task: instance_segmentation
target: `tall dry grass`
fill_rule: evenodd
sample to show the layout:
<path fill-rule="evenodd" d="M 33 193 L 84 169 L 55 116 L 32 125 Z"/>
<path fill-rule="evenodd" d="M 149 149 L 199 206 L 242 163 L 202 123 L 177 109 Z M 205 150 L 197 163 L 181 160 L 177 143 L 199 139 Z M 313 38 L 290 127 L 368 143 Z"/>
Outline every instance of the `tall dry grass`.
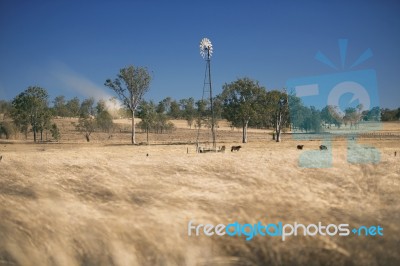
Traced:
<path fill-rule="evenodd" d="M 0 264 L 7 265 L 299 265 L 399 265 L 400 259 L 400 176 L 399 157 L 393 157 L 394 150 L 400 150 L 399 141 L 371 141 L 370 144 L 379 148 L 382 154 L 380 164 L 353 165 L 346 162 L 346 142 L 339 140 L 333 144 L 334 165 L 330 169 L 308 169 L 297 166 L 301 151 L 296 150 L 296 141 L 277 143 L 265 141 L 246 144 L 240 152 L 194 154 L 194 146 L 175 145 L 136 146 L 113 144 L 53 144 L 41 145 L 1 144 L 3 160 L 0 164 Z M 264 222 L 303 223 L 348 223 L 352 226 L 369 225 L 381 225 L 384 229 L 384 237 L 351 236 L 347 237 L 289 237 L 284 243 L 280 238 L 256 236 L 251 242 L 241 237 L 188 237 L 187 224 L 191 219 L 198 223 L 227 223 L 237 221 L 244 223 Z M 320 143 L 316 141 L 304 142 L 306 150 L 317 150 Z"/>

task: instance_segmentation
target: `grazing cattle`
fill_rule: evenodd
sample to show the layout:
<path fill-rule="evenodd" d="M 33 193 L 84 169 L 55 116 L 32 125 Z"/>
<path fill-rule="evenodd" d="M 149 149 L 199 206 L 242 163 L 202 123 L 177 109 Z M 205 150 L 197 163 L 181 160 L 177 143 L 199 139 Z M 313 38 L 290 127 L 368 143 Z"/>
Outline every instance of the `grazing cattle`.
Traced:
<path fill-rule="evenodd" d="M 328 149 L 327 146 L 323 145 L 321 145 L 319 146 L 320 150 L 327 150 Z"/>
<path fill-rule="evenodd" d="M 304 146 L 305 145 L 297 145 L 297 149 L 300 150 L 302 150 Z"/>
<path fill-rule="evenodd" d="M 231 148 L 231 152 L 236 151 L 238 151 L 243 147 L 239 146 L 232 146 Z"/>
<path fill-rule="evenodd" d="M 394 154 L 395 158 L 397 155 L 397 151 L 395 151 Z M 0 160 L 1 160 L 1 159 L 0 158 Z"/>
<path fill-rule="evenodd" d="M 224 144 L 219 150 L 218 152 L 225 152 L 226 148 L 226 147 Z"/>

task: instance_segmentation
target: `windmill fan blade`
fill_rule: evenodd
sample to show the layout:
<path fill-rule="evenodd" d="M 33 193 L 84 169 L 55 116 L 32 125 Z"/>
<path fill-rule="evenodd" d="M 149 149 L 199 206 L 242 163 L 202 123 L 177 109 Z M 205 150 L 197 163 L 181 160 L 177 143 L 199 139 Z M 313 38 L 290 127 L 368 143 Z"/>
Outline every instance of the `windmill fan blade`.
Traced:
<path fill-rule="evenodd" d="M 203 58 L 210 57 L 212 55 L 213 49 L 211 42 L 208 38 L 203 38 L 200 43 L 200 53 Z"/>

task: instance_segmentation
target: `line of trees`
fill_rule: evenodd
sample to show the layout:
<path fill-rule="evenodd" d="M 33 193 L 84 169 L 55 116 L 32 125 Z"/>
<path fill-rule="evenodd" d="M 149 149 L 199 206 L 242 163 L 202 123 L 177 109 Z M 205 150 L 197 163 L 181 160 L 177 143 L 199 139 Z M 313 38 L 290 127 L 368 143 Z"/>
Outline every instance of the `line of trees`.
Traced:
<path fill-rule="evenodd" d="M 146 102 L 148 101 L 142 101 L 139 108 L 138 113 L 139 118 L 141 118 L 141 122 L 138 123 L 138 127 L 144 132 L 146 132 L 147 136 L 147 142 L 149 142 L 149 133 L 160 133 L 160 134 L 169 132 L 174 131 L 175 127 L 173 123 L 169 121 L 169 117 L 165 113 L 164 109 L 161 106 L 163 105 L 157 105 L 152 101 Z"/>
<path fill-rule="evenodd" d="M 84 100 L 81 104 L 79 110 L 79 118 L 78 122 L 75 126 L 78 131 L 82 132 L 88 142 L 90 141 L 90 137 L 93 132 L 97 130 L 110 134 L 114 128 L 113 117 L 108 111 L 106 107 L 106 103 L 103 99 L 98 101 L 96 107 L 93 106 L 95 102 L 93 98 L 89 98 Z"/>
<path fill-rule="evenodd" d="M 386 108 L 380 110 L 380 115 L 381 121 L 393 121 L 400 120 L 400 108 L 395 109 L 391 109 L 393 110 Z M 379 110 L 374 110 L 374 112 L 373 113 L 369 113 L 368 112 L 367 117 L 371 116 L 373 117 L 378 116 L 379 118 Z"/>
<path fill-rule="evenodd" d="M 49 95 L 45 89 L 37 86 L 28 87 L 25 91 L 19 94 L 10 102 L 0 100 L 0 137 L 4 136 L 8 138 L 12 132 L 19 131 L 27 135 L 30 129 L 33 133 L 34 141 L 43 140 L 43 132 L 49 130 L 56 141 L 61 137 L 56 124 L 51 122 L 52 117 L 78 117 L 79 119 L 75 126 L 78 131 L 82 132 L 88 142 L 93 131 L 111 132 L 114 127 L 113 118 L 131 117 L 132 121 L 132 144 L 135 144 L 135 129 L 137 125 L 145 133 L 167 133 L 174 130 L 174 125 L 168 119 L 185 119 L 189 128 L 211 127 L 209 104 L 208 100 L 197 100 L 190 98 L 177 100 L 167 97 L 159 102 L 147 101 L 143 99 L 150 86 L 151 76 L 146 68 L 129 66 L 122 69 L 114 80 L 106 79 L 105 86 L 113 90 L 123 105 L 116 110 L 109 111 L 107 105 L 118 106 L 117 101 L 115 97 L 106 102 L 102 100 L 95 103 L 93 97 L 82 101 L 76 97 L 68 100 L 61 95 L 54 98 L 52 107 L 49 106 Z M 312 106 L 305 106 L 300 99 L 294 95 L 283 90 L 274 90 L 268 91 L 256 81 L 249 78 L 242 78 L 222 86 L 222 93 L 213 98 L 216 123 L 221 119 L 225 119 L 230 122 L 231 126 L 242 129 L 242 142 L 246 143 L 248 139 L 247 131 L 249 127 L 273 129 L 273 137 L 278 143 L 281 139 L 281 133 L 287 129 L 308 132 L 320 132 L 333 126 L 339 128 L 343 125 L 356 128 L 360 121 L 391 121 L 400 119 L 400 108 L 391 110 L 374 107 L 370 110 L 364 110 L 362 105 L 347 108 L 342 114 L 336 106 L 327 106 L 320 110 Z M 135 117 L 141 118 L 141 122 L 135 125 Z"/>
<path fill-rule="evenodd" d="M 396 121 L 400 120 L 400 108 L 391 110 L 386 108 L 381 110 L 379 107 L 374 107 L 369 110 L 363 110 L 362 103 L 355 107 L 349 107 L 342 111 L 336 106 L 326 106 L 320 110 L 312 106 L 305 106 L 299 97 L 291 93 L 287 93 L 286 90 L 276 90 L 268 91 L 257 82 L 248 78 L 242 78 L 223 86 L 223 90 L 215 102 L 221 104 L 222 117 L 228 120 L 233 126 L 242 128 L 243 135 L 242 140 L 243 143 L 247 142 L 247 127 L 266 128 L 273 128 L 273 137 L 278 143 L 281 139 L 281 131 L 288 129 L 298 131 L 319 133 L 332 127 L 339 128 L 343 126 L 348 126 L 352 129 L 357 129 L 361 121 Z"/>
<path fill-rule="evenodd" d="M 93 131 L 97 130 L 110 133 L 114 126 L 113 122 L 113 118 L 106 108 L 106 102 L 103 100 L 98 101 L 96 107 L 94 107 L 95 101 L 93 98 L 86 99 L 81 102 L 77 97 L 70 100 L 66 101 L 64 96 L 58 96 L 54 99 L 52 108 L 49 105 L 47 90 L 37 86 L 27 87 L 25 91 L 19 94 L 10 102 L 0 100 L 0 113 L 2 116 L 0 122 L 0 137 L 10 138 L 10 136 L 18 132 L 23 133 L 26 138 L 30 130 L 33 134 L 34 142 L 43 141 L 43 132 L 50 132 L 54 140 L 58 141 L 61 137 L 60 131 L 56 123 L 52 122 L 53 117 L 79 117 L 78 123 L 74 125 L 77 130 L 83 133 L 87 141 L 90 141 L 90 135 Z"/>

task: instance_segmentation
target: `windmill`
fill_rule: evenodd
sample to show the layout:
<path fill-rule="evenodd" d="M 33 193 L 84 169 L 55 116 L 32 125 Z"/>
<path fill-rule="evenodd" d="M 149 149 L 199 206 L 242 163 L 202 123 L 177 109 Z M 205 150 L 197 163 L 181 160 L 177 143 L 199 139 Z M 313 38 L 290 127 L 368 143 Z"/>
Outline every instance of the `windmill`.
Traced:
<path fill-rule="evenodd" d="M 210 40 L 207 38 L 203 38 L 200 43 L 199 48 L 200 46 L 200 54 L 206 62 L 206 67 L 204 81 L 202 101 L 203 103 L 207 99 L 209 104 L 209 108 L 211 119 L 210 125 L 212 138 L 212 149 L 208 149 L 208 151 L 216 151 L 216 145 L 215 122 L 214 112 L 213 99 L 212 89 L 211 76 L 211 58 L 213 51 L 213 47 Z M 196 143 L 197 147 L 197 151 L 201 151 L 199 145 L 200 127 L 199 125 L 198 130 Z"/>

